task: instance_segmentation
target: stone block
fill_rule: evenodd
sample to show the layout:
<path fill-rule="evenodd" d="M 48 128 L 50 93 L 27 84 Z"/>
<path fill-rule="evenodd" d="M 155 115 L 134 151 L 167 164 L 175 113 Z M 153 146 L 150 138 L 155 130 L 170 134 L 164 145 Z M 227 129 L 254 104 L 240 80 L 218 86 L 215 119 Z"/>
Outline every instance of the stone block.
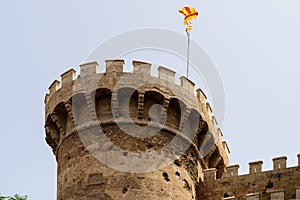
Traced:
<path fill-rule="evenodd" d="M 84 77 L 89 76 L 95 74 L 96 74 L 98 66 L 98 63 L 96 62 L 88 62 L 90 63 L 85 63 L 80 65 L 80 77 Z"/>
<path fill-rule="evenodd" d="M 49 89 L 50 95 L 55 93 L 60 87 L 60 81 L 56 80 L 50 85 Z"/>
<path fill-rule="evenodd" d="M 177 73 L 167 68 L 160 66 L 158 68 L 158 77 L 159 79 L 163 79 L 173 83 L 175 83 L 175 74 Z"/>
<path fill-rule="evenodd" d="M 209 169 L 203 170 L 204 177 L 204 181 L 206 181 L 215 180 L 216 178 L 216 173 L 218 171 L 214 168 Z"/>
<path fill-rule="evenodd" d="M 67 84 L 71 82 L 76 79 L 76 70 L 72 69 L 71 69 L 67 71 L 61 75 L 62 85 L 63 87 L 66 83 Z"/>
<path fill-rule="evenodd" d="M 123 59 L 112 59 L 104 61 L 106 62 L 106 73 L 115 72 L 123 72 L 123 70 L 125 62 Z"/>
<path fill-rule="evenodd" d="M 271 200 L 284 200 L 284 190 L 282 189 L 278 190 L 274 190 L 270 192 L 271 194 Z"/>
<path fill-rule="evenodd" d="M 182 87 L 188 91 L 191 91 L 189 92 L 194 93 L 194 89 L 195 83 L 194 83 L 190 80 L 187 78 L 183 76 L 180 77 L 181 85 Z"/>
<path fill-rule="evenodd" d="M 240 166 L 238 165 L 233 165 L 226 167 L 226 177 L 237 177 L 239 174 L 239 170 Z"/>
<path fill-rule="evenodd" d="M 255 173 L 259 173 L 263 171 L 262 170 L 263 161 L 253 161 L 255 162 L 250 162 L 249 165 L 249 173 L 251 174 Z"/>
<path fill-rule="evenodd" d="M 273 158 L 273 169 L 276 170 L 281 169 L 285 169 L 287 164 L 287 158 L 286 156 L 282 156 L 282 157 Z"/>
<path fill-rule="evenodd" d="M 250 193 L 252 194 L 247 194 L 246 196 L 246 200 L 259 200 L 259 193 Z"/>
<path fill-rule="evenodd" d="M 146 75 L 150 76 L 151 74 L 151 68 L 152 64 L 150 63 L 139 61 L 134 61 L 132 62 L 133 68 L 133 73 L 143 74 Z"/>

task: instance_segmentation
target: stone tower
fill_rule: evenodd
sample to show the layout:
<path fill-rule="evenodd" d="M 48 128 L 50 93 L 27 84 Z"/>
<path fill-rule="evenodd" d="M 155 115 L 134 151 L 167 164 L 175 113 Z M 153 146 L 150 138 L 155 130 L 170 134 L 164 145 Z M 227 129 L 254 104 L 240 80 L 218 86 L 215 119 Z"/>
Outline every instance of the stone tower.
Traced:
<path fill-rule="evenodd" d="M 180 77 L 180 85 L 175 84 L 175 72 L 163 67 L 158 67 L 158 77 L 151 76 L 151 64 L 138 61 L 132 61 L 133 69 L 132 73 L 123 72 L 124 60 L 107 60 L 105 73 L 97 73 L 98 64 L 94 62 L 80 65 L 80 73 L 77 77 L 74 68 L 61 75 L 61 82 L 56 80 L 51 85 L 45 99 L 45 118 L 46 140 L 51 147 L 58 163 L 57 170 L 57 200 L 111 200 L 128 199 L 133 200 L 140 199 L 189 200 L 198 199 L 198 188 L 204 177 L 208 179 L 218 179 L 225 175 L 225 167 L 229 165 L 229 152 L 226 142 L 222 142 L 222 133 L 201 89 L 196 90 L 197 95 L 195 97 L 194 83 L 185 77 Z"/>

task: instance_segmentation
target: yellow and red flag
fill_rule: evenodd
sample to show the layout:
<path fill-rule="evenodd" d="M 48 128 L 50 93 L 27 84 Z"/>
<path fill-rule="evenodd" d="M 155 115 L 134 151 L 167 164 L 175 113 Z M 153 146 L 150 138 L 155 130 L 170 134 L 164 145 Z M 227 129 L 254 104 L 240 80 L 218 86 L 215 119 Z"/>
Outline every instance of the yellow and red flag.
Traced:
<path fill-rule="evenodd" d="M 192 19 L 196 19 L 198 15 L 198 11 L 194 8 L 190 6 L 186 6 L 179 10 L 179 12 L 184 15 L 184 24 L 186 27 L 186 31 L 188 31 L 192 30 L 192 25 L 191 21 Z"/>
<path fill-rule="evenodd" d="M 188 31 L 192 30 L 192 24 L 190 20 L 187 20 L 185 23 L 186 31 Z"/>

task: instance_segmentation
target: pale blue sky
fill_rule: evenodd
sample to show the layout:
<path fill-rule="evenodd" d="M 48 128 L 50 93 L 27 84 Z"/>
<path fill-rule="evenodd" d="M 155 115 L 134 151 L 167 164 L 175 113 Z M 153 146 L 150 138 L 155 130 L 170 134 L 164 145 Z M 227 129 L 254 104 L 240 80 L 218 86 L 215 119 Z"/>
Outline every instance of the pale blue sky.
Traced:
<path fill-rule="evenodd" d="M 0 179 L 0 194 L 11 195 L 17 193 L 29 195 L 30 200 L 54 200 L 56 195 L 56 161 L 44 139 L 44 96 L 53 80 L 59 78 L 60 74 L 72 67 L 79 71 L 78 65 L 84 62 L 91 51 L 99 44 L 114 35 L 137 28 L 150 27 L 164 28 L 184 33 L 182 17 L 177 10 L 188 3 L 200 11 L 200 17 L 193 22 L 194 28 L 192 34 L 193 40 L 202 45 L 216 64 L 224 85 L 226 97 L 226 118 L 222 130 L 231 150 L 231 162 L 240 164 L 242 173 L 247 173 L 248 162 L 259 159 L 264 160 L 264 169 L 271 169 L 272 165 L 271 158 L 280 155 L 288 155 L 288 166 L 296 165 L 296 156 L 300 151 L 298 130 L 300 107 L 300 57 L 300 4 L 299 0 L 244 0 L 215 0 L 203 1 L 181 0 L 147 1 L 129 0 L 125 1 L 73 0 L 58 1 L 18 0 L 1 0 L 0 5 L 0 17 L 1 33 L 0 42 L 1 71 L 0 88 L 2 92 L 0 103 L 1 112 L 0 157 L 1 162 Z M 153 61 L 167 66 L 171 63 L 162 56 Z M 151 58 L 140 53 L 132 56 L 141 59 Z"/>

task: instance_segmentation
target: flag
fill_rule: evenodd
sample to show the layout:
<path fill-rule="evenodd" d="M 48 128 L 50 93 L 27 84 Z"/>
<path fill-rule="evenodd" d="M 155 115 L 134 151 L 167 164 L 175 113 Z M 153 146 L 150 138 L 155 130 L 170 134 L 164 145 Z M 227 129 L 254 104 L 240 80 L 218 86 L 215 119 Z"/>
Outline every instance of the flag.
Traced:
<path fill-rule="evenodd" d="M 184 19 L 184 24 L 186 28 L 186 30 L 187 32 L 191 30 L 192 30 L 192 25 L 191 21 L 192 19 L 196 19 L 198 15 L 198 11 L 194 8 L 190 6 L 186 6 L 178 11 L 182 14 L 183 14 L 185 18 Z"/>
<path fill-rule="evenodd" d="M 188 31 L 192 30 L 192 24 L 191 20 L 187 20 L 185 23 L 186 31 Z"/>

